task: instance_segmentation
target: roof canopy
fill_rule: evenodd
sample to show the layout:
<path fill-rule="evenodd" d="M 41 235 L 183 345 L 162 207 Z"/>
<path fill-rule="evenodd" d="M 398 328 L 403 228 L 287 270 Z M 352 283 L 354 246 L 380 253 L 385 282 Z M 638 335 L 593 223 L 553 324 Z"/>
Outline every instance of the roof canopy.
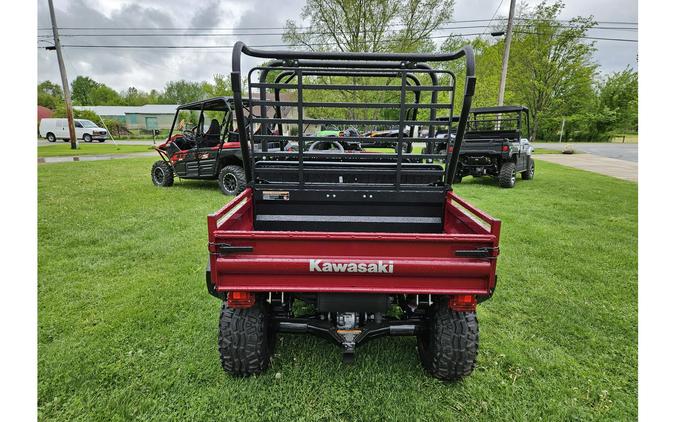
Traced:
<path fill-rule="evenodd" d="M 233 97 L 216 97 L 208 99 L 197 101 L 179 106 L 177 109 L 182 110 L 199 110 L 203 109 L 209 111 L 227 111 L 232 109 L 233 105 Z"/>

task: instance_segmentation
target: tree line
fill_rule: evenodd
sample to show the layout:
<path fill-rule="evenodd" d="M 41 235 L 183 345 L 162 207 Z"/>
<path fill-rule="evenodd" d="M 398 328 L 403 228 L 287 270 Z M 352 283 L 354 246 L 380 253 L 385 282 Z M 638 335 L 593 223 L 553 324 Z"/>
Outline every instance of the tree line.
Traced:
<path fill-rule="evenodd" d="M 544 2 L 532 7 L 522 6 L 515 21 L 506 85 L 505 104 L 528 106 L 531 117 L 531 139 L 536 140 L 558 140 L 563 119 L 565 123 L 563 140 L 603 141 L 618 133 L 635 133 L 638 129 L 638 72 L 629 67 L 610 74 L 602 74 L 592 59 L 596 46 L 583 38 L 597 23 L 590 17 L 577 17 L 563 22 L 559 20 L 564 4 L 558 0 L 553 3 Z M 307 0 L 301 15 L 311 30 L 304 29 L 293 20 L 287 21 L 283 38 L 285 42 L 303 49 L 345 51 L 438 52 L 455 51 L 467 42 L 472 45 L 476 54 L 477 88 L 473 103 L 475 107 L 496 105 L 504 45 L 504 38 L 495 38 L 489 33 L 504 29 L 505 23 L 495 24 L 482 35 L 468 41 L 459 36 L 450 36 L 439 46 L 434 40 L 433 32 L 452 22 L 454 0 L 373 0 L 368 2 L 348 0 Z M 168 82 L 162 90 L 143 91 L 133 87 L 119 92 L 86 76 L 77 76 L 71 85 L 73 103 L 77 105 L 109 105 L 180 104 L 220 95 L 231 95 L 229 77 L 215 74 L 213 80 L 198 82 L 182 80 Z M 38 84 L 38 104 L 59 111 L 63 106 L 63 95 L 59 85 L 46 81 Z M 463 91 L 463 63 L 453 62 L 448 68 L 457 74 L 457 94 Z M 339 94 L 346 97 L 355 94 L 346 92 Z"/>
<path fill-rule="evenodd" d="M 206 81 L 198 82 L 182 80 L 168 82 L 162 91 L 155 90 L 145 91 L 132 87 L 118 92 L 106 85 L 86 76 L 77 76 L 70 85 L 73 105 L 90 106 L 139 106 L 147 104 L 182 104 L 210 97 L 232 95 L 228 77 L 217 73 L 211 82 Z M 58 112 L 64 105 L 63 91 L 60 85 L 47 80 L 38 84 L 38 104 Z"/>

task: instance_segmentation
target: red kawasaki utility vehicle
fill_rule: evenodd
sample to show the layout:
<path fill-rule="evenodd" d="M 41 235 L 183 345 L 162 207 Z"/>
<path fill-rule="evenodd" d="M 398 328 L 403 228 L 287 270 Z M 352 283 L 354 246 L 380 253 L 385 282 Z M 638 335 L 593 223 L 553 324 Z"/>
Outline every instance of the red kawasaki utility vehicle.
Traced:
<path fill-rule="evenodd" d="M 238 195 L 245 189 L 245 180 L 239 141 L 233 117 L 233 99 L 229 97 L 216 97 L 181 105 L 177 109 L 167 141 L 153 148 L 159 153 L 161 159 L 153 164 L 151 171 L 151 177 L 154 184 L 161 187 L 173 186 L 175 176 L 183 179 L 218 180 L 221 191 L 226 195 Z M 186 124 L 186 119 L 195 119 L 196 125 Z M 250 112 L 247 107 L 246 113 Z"/>
<path fill-rule="evenodd" d="M 234 47 L 232 80 L 247 187 L 239 196 L 208 218 L 209 252 L 206 280 L 209 293 L 223 300 L 219 331 L 219 348 L 223 369 L 239 377 L 259 373 L 268 368 L 277 333 L 309 333 L 325 337 L 342 347 L 344 361 L 352 361 L 357 346 L 379 336 L 416 335 L 422 365 L 439 379 L 456 380 L 471 373 L 475 365 L 479 338 L 476 304 L 491 297 L 495 288 L 500 222 L 455 195 L 451 187 L 475 86 L 473 53 L 470 46 L 451 54 L 425 54 L 277 52 L 254 50 L 239 42 Z M 328 139 L 303 133 L 303 128 L 310 118 L 313 124 L 349 125 L 364 134 L 367 127 L 399 125 L 398 147 L 390 152 L 311 151 L 304 145 Z M 273 117 L 251 117 L 253 123 L 276 126 L 279 130 L 254 132 L 245 128 L 240 65 L 242 54 L 268 61 L 249 72 L 248 99 L 266 115 L 265 107 L 274 110 Z M 452 119 L 455 77 L 450 71 L 437 70 L 426 64 L 462 59 L 467 63 L 460 119 Z M 457 134 L 452 154 L 434 152 L 434 142 L 448 142 L 433 135 L 438 129 Z M 268 151 L 267 142 L 296 142 L 299 149 Z M 426 147 L 423 153 L 406 153 L 401 142 L 412 142 Z M 422 133 L 421 126 L 430 135 L 403 137 L 406 126 L 411 135 Z M 409 109 L 417 110 L 417 120 L 409 120 Z M 279 100 L 280 91 L 293 100 Z M 282 125 L 291 125 L 295 130 L 284 132 Z M 282 119 L 282 107 L 292 108 Z M 258 82 L 250 76 L 259 72 Z"/>

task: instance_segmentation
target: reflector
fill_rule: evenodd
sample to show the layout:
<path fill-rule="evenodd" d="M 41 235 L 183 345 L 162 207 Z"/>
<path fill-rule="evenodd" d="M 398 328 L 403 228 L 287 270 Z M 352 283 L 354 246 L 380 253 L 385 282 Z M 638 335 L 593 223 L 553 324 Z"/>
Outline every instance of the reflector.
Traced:
<path fill-rule="evenodd" d="M 229 308 L 249 308 L 255 304 L 255 297 L 254 293 L 250 292 L 233 291 L 228 293 L 227 299 L 227 303 Z"/>
<path fill-rule="evenodd" d="M 449 299 L 448 306 L 453 310 L 459 312 L 466 312 L 475 311 L 477 302 L 475 295 L 454 295 Z"/>

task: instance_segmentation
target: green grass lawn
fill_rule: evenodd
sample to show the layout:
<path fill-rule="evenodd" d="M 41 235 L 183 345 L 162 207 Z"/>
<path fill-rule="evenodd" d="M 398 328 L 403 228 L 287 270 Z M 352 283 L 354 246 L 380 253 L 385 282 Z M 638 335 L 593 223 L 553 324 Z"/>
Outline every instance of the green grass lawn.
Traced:
<path fill-rule="evenodd" d="M 538 147 L 534 149 L 534 155 L 545 154 L 561 154 L 561 151 L 552 149 L 540 148 L 538 148 Z"/>
<path fill-rule="evenodd" d="M 72 150 L 69 143 L 63 143 L 52 145 L 38 146 L 38 157 L 73 156 L 108 154 L 122 154 L 140 152 L 147 152 L 151 151 L 151 147 L 147 145 L 121 145 L 117 146 L 107 142 L 98 144 L 92 143 L 90 144 L 80 143 L 78 150 Z"/>
<path fill-rule="evenodd" d="M 207 294 L 203 273 L 207 254 L 206 215 L 226 203 L 215 182 L 181 182 L 170 188 L 155 188 L 150 181 L 151 158 L 39 165 L 38 400 L 40 420 L 141 420 L 423 420 L 633 420 L 637 418 L 637 184 L 539 161 L 536 179 L 528 182 L 519 179 L 514 190 L 500 189 L 491 181 L 468 178 L 455 189 L 461 196 L 504 221 L 495 297 L 478 306 L 481 341 L 477 368 L 471 376 L 456 384 L 443 383 L 424 374 L 417 357 L 414 338 L 380 338 L 360 348 L 354 365 L 342 364 L 340 348 L 311 336 L 282 335 L 269 371 L 262 376 L 235 380 L 221 371 L 216 343 L 219 301 Z"/>

